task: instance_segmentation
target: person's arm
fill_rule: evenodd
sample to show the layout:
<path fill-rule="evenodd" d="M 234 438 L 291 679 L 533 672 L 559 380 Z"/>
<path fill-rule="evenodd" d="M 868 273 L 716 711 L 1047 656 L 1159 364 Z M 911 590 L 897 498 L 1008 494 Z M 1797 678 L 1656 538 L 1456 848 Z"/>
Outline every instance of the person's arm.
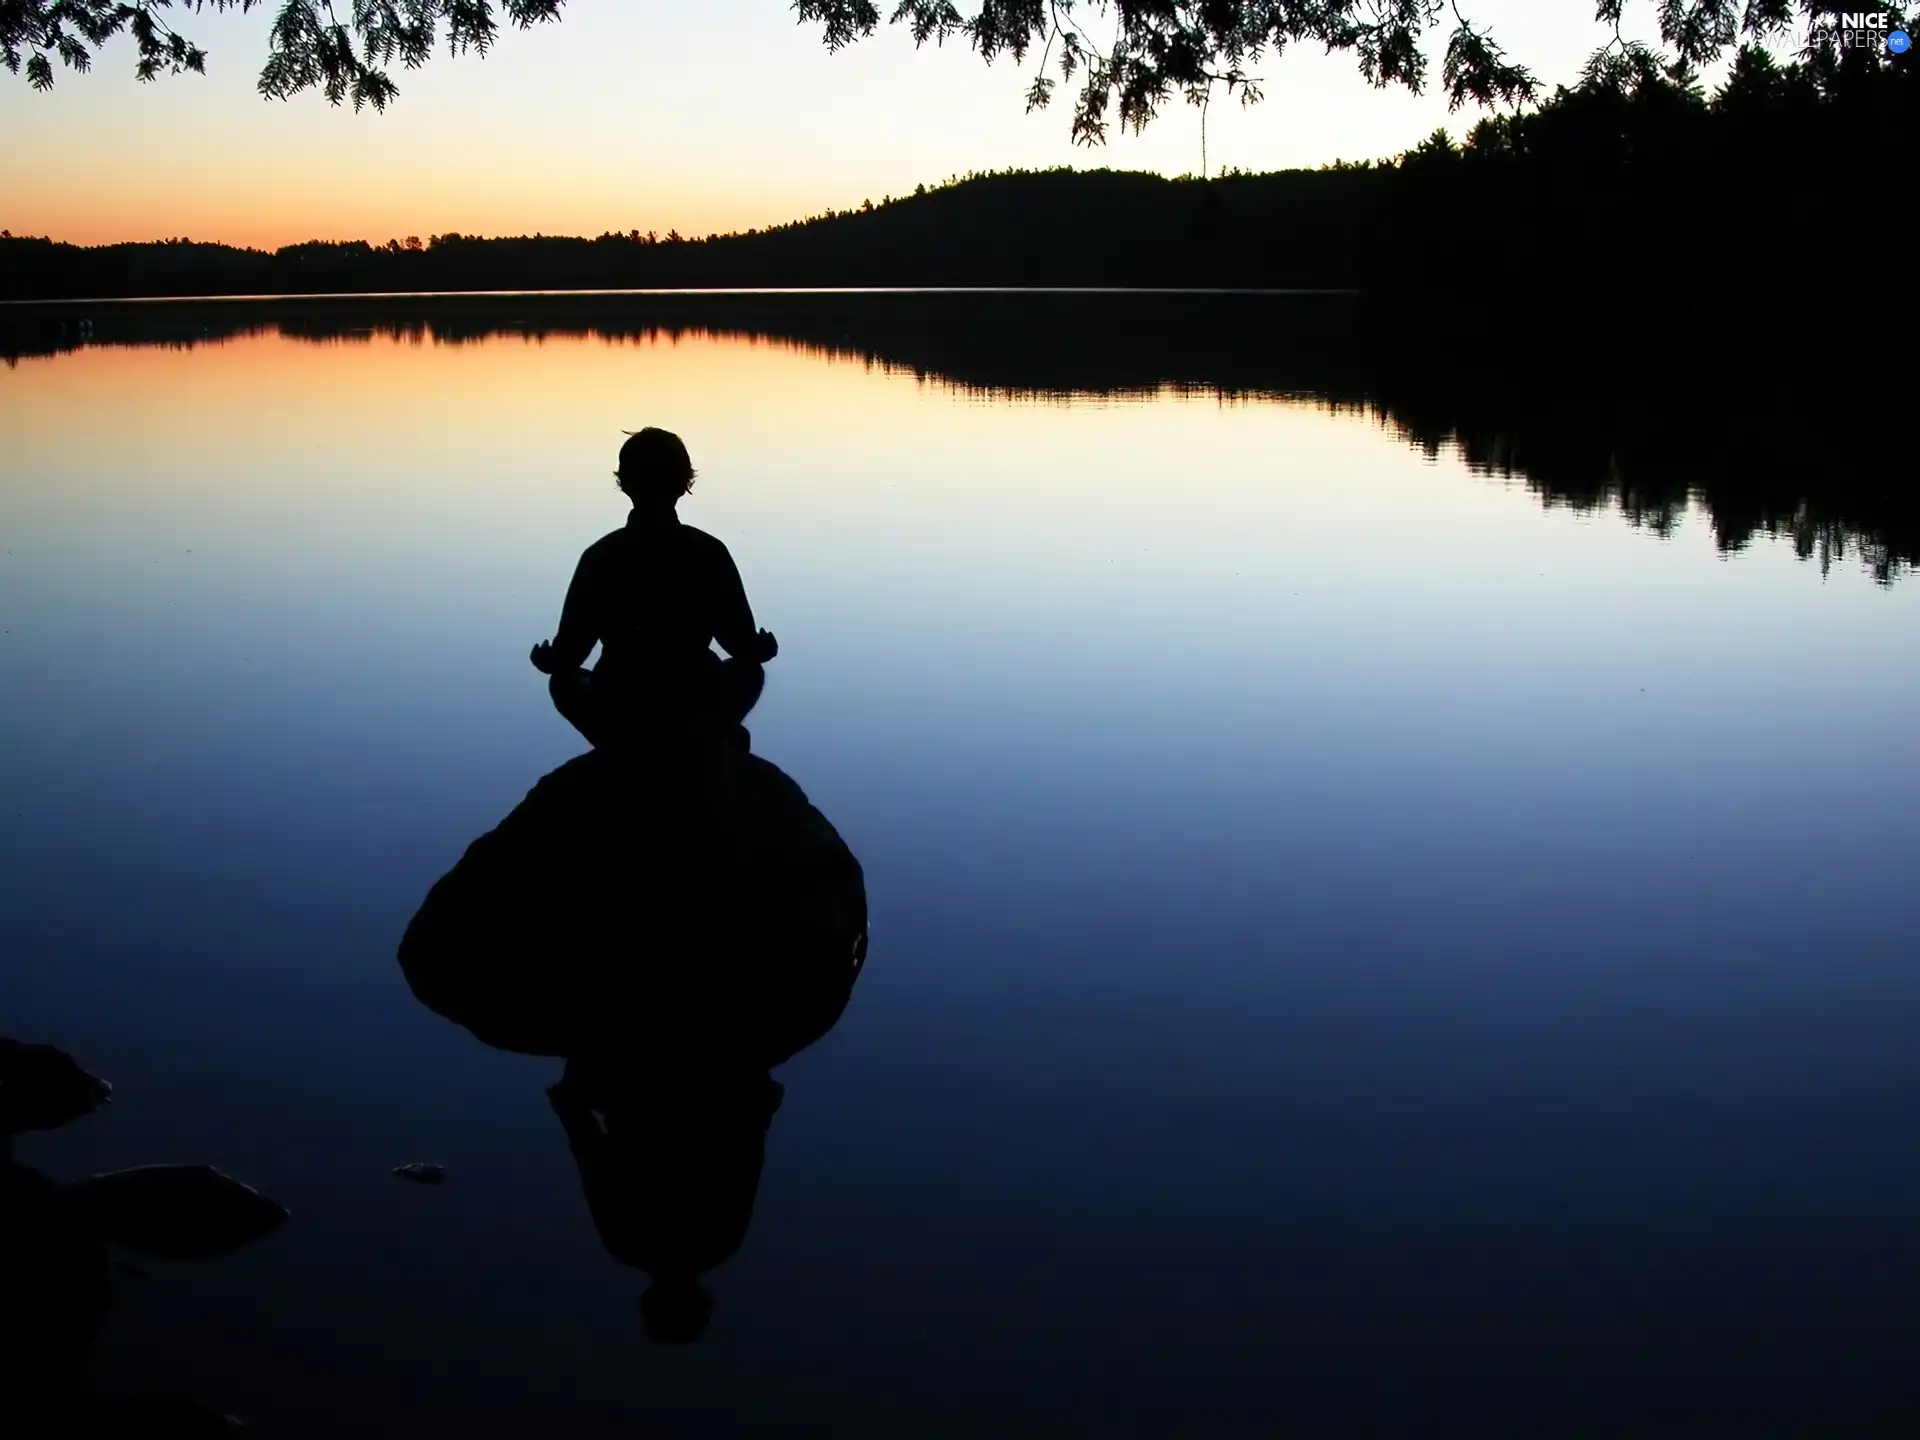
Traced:
<path fill-rule="evenodd" d="M 764 664 L 777 654 L 778 647 L 774 635 L 764 630 L 756 630 L 754 617 L 738 571 L 729 553 L 723 547 L 718 550 L 713 577 L 716 588 L 716 611 L 715 638 L 731 657 Z"/>
<path fill-rule="evenodd" d="M 559 627 L 553 640 L 536 646 L 531 657 L 534 665 L 544 673 L 550 674 L 581 668 L 599 639 L 594 594 L 596 587 L 595 568 L 591 550 L 581 556 L 564 601 Z"/>

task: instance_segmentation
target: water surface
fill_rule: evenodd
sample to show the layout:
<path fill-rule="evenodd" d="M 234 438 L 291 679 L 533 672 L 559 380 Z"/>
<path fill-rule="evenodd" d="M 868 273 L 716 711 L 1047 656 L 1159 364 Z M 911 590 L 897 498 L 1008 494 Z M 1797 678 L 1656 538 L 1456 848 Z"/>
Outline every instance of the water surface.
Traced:
<path fill-rule="evenodd" d="M 1916 637 L 1920 589 L 1850 552 L 1823 566 L 1765 535 L 1730 552 L 1702 506 L 1576 508 L 1310 388 L 1088 383 L 998 389 L 765 335 L 680 331 L 461 335 L 340 325 L 316 337 L 267 328 L 166 347 L 86 343 L 1 370 L 0 1032 L 63 1045 L 120 1088 L 112 1111 L 20 1148 L 55 1176 L 165 1159 L 214 1161 L 292 1207 L 286 1229 L 243 1255 L 122 1286 L 99 1361 L 108 1385 L 191 1394 L 281 1433 L 934 1434 L 1498 1430 L 1874 1429 L 1911 1413 L 1916 1203 Z M 639 1279 L 600 1250 L 543 1090 L 558 1066 L 490 1051 L 412 1002 L 393 948 L 429 884 L 577 745 L 529 666 L 581 548 L 625 516 L 610 474 L 622 427 L 679 430 L 701 473 L 682 517 L 726 539 L 782 652 L 752 723 L 755 749 L 797 778 L 867 867 L 872 955 L 845 1019 L 790 1066 L 747 1243 L 716 1275 L 713 1330 L 689 1349 L 650 1348 L 634 1315 Z M 397 1186 L 388 1169 L 421 1158 L 450 1167 L 438 1191 Z"/>

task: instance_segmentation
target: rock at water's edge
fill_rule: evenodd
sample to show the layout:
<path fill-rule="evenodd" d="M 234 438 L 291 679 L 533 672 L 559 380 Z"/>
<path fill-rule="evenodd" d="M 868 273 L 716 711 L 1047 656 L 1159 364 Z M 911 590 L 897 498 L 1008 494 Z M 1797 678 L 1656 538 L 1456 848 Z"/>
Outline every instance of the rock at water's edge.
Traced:
<path fill-rule="evenodd" d="M 540 1056 L 623 1053 L 694 1055 L 771 1067 L 813 1041 L 839 1018 L 865 952 L 866 902 L 862 869 L 832 826 L 791 779 L 763 758 L 733 751 L 633 764 L 595 750 L 546 775 L 498 827 L 478 839 L 430 892 L 400 943 L 399 961 L 416 998 L 491 1046 Z"/>

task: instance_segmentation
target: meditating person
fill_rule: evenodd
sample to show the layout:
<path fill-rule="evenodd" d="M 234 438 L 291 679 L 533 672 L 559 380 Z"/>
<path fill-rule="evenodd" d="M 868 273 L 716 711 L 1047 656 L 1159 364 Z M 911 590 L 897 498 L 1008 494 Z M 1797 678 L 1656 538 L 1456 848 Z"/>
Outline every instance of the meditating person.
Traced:
<path fill-rule="evenodd" d="M 767 630 L 757 630 L 736 566 L 722 541 L 679 520 L 674 506 L 691 489 L 695 474 L 686 447 L 676 434 L 650 427 L 631 434 L 619 451 L 618 485 L 633 504 L 626 526 L 593 543 L 582 555 L 566 596 L 556 636 L 533 647 L 531 663 L 548 676 L 555 708 L 598 749 L 639 739 L 683 736 L 692 731 L 730 733 L 745 744 L 744 720 L 764 688 L 764 665 L 778 653 L 777 640 Z M 593 670 L 583 667 L 597 641 L 603 650 Z M 710 648 L 715 640 L 728 652 L 725 661 Z"/>

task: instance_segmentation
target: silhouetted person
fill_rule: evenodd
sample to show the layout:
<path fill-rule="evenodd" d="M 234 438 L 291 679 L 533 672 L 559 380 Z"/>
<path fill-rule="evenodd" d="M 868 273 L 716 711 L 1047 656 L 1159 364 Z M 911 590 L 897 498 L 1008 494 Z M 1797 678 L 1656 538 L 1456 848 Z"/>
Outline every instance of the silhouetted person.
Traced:
<path fill-rule="evenodd" d="M 533 647 L 533 666 L 551 677 L 549 690 L 558 711 L 596 747 L 605 748 L 638 737 L 711 729 L 747 735 L 741 724 L 764 688 L 764 665 L 778 653 L 774 635 L 757 629 L 736 566 L 721 540 L 679 521 L 674 508 L 696 476 L 683 442 L 670 432 L 650 427 L 630 435 L 621 448 L 616 476 L 633 507 L 626 526 L 607 535 L 584 551 L 569 588 L 556 636 Z M 601 660 L 591 672 L 583 667 L 596 642 L 602 646 Z M 724 661 L 710 647 L 715 640 L 728 652 Z"/>
<path fill-rule="evenodd" d="M 766 1132 L 784 1094 L 783 1087 L 762 1071 L 726 1068 L 704 1073 L 679 1068 L 635 1073 L 570 1059 L 561 1081 L 548 1090 L 549 1100 L 566 1133 L 593 1223 L 610 1255 L 652 1278 L 639 1303 L 646 1332 L 657 1344 L 688 1344 L 708 1328 L 713 1301 L 698 1278 L 736 1254 L 749 1225 L 764 1162 Z"/>

